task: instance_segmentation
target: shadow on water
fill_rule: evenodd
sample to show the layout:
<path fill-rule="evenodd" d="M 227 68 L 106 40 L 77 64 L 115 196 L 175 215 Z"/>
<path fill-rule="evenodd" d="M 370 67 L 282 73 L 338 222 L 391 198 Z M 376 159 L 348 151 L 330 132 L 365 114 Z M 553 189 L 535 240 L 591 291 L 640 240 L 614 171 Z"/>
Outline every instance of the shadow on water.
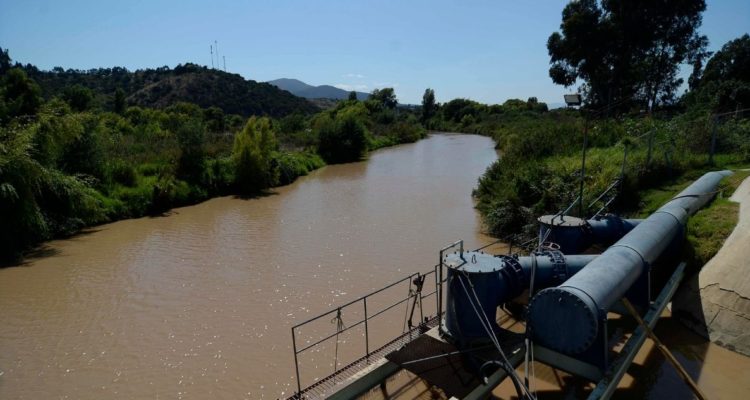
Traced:
<path fill-rule="evenodd" d="M 258 193 L 248 194 L 237 194 L 232 196 L 232 198 L 240 200 L 254 200 L 256 199 L 277 196 L 278 192 L 271 190 L 264 190 Z"/>
<path fill-rule="evenodd" d="M 20 257 L 13 260 L 0 261 L 0 269 L 19 267 L 28 267 L 36 261 L 43 259 L 62 255 L 61 250 L 50 245 L 50 242 L 44 242 L 23 253 Z M 62 236 L 55 239 L 59 239 L 69 241 L 74 241 L 94 233 L 99 232 L 102 228 L 92 227 L 90 228 L 85 228 L 69 236 Z"/>
<path fill-rule="evenodd" d="M 179 214 L 180 213 L 172 209 L 171 209 L 163 211 L 158 212 L 154 212 L 146 216 L 150 219 L 152 219 L 168 217 Z"/>

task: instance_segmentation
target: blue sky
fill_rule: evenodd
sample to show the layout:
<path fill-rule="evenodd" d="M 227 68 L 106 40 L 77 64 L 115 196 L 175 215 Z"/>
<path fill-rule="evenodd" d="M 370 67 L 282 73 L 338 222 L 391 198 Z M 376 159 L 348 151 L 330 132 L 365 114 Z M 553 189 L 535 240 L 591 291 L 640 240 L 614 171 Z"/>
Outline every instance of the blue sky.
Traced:
<path fill-rule="evenodd" d="M 547 74 L 549 60 L 545 46 L 548 36 L 559 27 L 562 10 L 567 1 L 552 0 L 524 1 L 450 1 L 442 0 L 420 1 L 290 1 L 192 1 L 26 0 L 20 1 L 0 0 L 0 47 L 9 49 L 12 59 L 47 69 L 57 66 L 85 69 L 99 67 L 122 66 L 133 69 L 193 62 L 210 66 L 209 45 L 218 40 L 220 55 L 226 56 L 227 70 L 261 82 L 283 77 L 297 78 L 313 85 L 326 84 L 365 91 L 387 86 L 395 87 L 400 102 L 419 103 L 426 87 L 434 88 L 439 102 L 461 97 L 489 103 L 533 96 L 551 103 L 559 103 L 566 89 L 553 84 Z M 709 0 L 701 31 L 709 37 L 711 51 L 750 30 L 750 0 Z"/>

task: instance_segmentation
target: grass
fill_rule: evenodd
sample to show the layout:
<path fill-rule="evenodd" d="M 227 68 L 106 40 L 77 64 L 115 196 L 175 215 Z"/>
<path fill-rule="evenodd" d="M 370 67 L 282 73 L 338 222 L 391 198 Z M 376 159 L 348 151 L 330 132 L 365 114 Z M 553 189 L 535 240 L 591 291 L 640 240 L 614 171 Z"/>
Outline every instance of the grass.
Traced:
<path fill-rule="evenodd" d="M 739 212 L 739 204 L 728 200 L 743 180 L 750 175 L 750 171 L 737 171 L 732 175 L 724 178 L 720 184 L 722 190 L 708 206 L 700 210 L 688 220 L 687 231 L 687 244 L 685 250 L 684 257 L 691 269 L 698 270 L 710 260 L 720 249 L 737 224 Z M 635 214 L 638 218 L 644 218 L 652 213 L 698 178 L 705 171 L 690 171 L 692 172 L 681 176 L 675 180 L 664 185 L 645 191 L 641 197 L 641 203 L 639 209 Z"/>
<path fill-rule="evenodd" d="M 743 180 L 750 176 L 750 171 L 736 171 L 734 175 L 725 178 L 721 184 L 723 190 L 709 206 L 699 211 L 688 220 L 687 251 L 689 265 L 694 268 L 699 268 L 706 264 L 721 248 L 728 237 L 734 229 L 738 221 L 739 209 L 739 204 L 728 200 Z"/>

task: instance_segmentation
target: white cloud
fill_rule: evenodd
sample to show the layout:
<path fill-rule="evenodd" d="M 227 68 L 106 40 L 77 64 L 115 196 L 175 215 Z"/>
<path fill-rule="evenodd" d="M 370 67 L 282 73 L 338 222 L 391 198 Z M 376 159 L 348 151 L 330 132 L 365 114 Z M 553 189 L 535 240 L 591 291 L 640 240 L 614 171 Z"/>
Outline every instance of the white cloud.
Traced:
<path fill-rule="evenodd" d="M 368 85 L 364 84 L 346 84 L 341 83 L 333 85 L 334 86 L 341 89 L 349 91 L 361 91 L 365 92 L 369 90 Z"/>
<path fill-rule="evenodd" d="M 399 84 L 397 83 L 385 82 L 377 82 L 379 83 L 375 83 L 372 85 L 376 88 L 387 88 L 385 87 L 395 88 L 399 87 Z"/>
<path fill-rule="evenodd" d="M 364 78 L 364 75 L 360 74 L 353 73 L 349 73 L 342 76 L 345 78 L 355 78 L 360 79 Z"/>

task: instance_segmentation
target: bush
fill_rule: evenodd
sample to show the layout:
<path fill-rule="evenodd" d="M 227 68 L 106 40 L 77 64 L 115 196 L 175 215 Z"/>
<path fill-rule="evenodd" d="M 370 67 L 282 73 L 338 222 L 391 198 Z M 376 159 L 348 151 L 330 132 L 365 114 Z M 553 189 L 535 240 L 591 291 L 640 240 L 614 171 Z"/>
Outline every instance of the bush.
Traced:
<path fill-rule="evenodd" d="M 248 121 L 243 130 L 236 135 L 232 154 L 235 170 L 235 186 L 241 194 L 253 194 L 276 184 L 278 180 L 278 169 L 273 168 L 272 159 L 272 152 L 276 147 L 275 134 L 269 119 L 252 117 Z"/>
<path fill-rule="evenodd" d="M 176 134 L 180 149 L 180 155 L 177 172 L 178 177 L 192 183 L 198 183 L 202 181 L 204 171 L 205 151 L 204 147 L 205 135 L 205 129 L 201 121 L 194 118 L 181 121 L 177 129 Z"/>
<path fill-rule="evenodd" d="M 134 167 L 122 161 L 116 160 L 107 165 L 108 172 L 107 174 L 110 182 L 120 184 L 124 186 L 131 187 L 135 186 L 137 182 L 137 174 Z"/>
<path fill-rule="evenodd" d="M 298 152 L 294 153 L 288 152 L 275 153 L 274 160 L 279 172 L 279 179 L 278 184 L 285 185 L 293 182 L 297 177 L 307 175 L 308 173 L 325 165 L 325 161 L 317 154 L 310 152 Z"/>
<path fill-rule="evenodd" d="M 230 157 L 223 157 L 221 158 L 211 159 L 207 161 L 206 172 L 206 177 L 205 184 L 210 191 L 215 194 L 223 194 L 228 192 L 232 184 L 235 180 L 234 173 L 234 165 Z"/>
<path fill-rule="evenodd" d="M 354 114 L 345 112 L 338 114 L 335 120 L 330 119 L 322 121 L 319 127 L 318 134 L 319 139 L 318 152 L 327 163 L 340 163 L 356 161 L 360 160 L 364 155 L 367 149 L 367 130 L 361 119 Z"/>

